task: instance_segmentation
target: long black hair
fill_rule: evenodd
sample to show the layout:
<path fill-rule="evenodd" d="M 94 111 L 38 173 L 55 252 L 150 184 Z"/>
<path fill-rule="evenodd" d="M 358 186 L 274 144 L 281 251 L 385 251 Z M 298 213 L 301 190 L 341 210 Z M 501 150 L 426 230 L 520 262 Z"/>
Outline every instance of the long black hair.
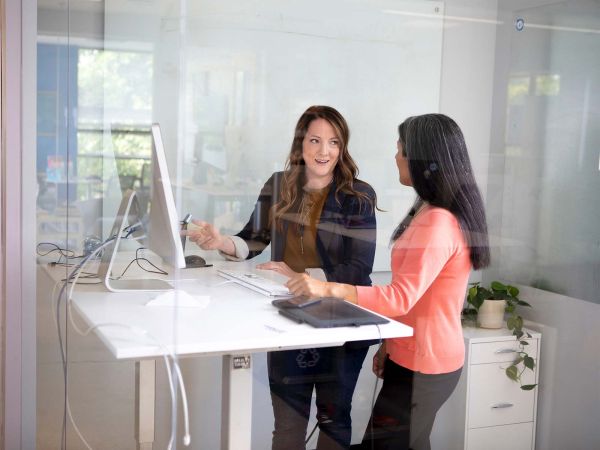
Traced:
<path fill-rule="evenodd" d="M 417 201 L 407 216 L 394 233 L 393 239 L 397 238 L 404 230 L 413 215 L 423 201 L 434 206 L 446 209 L 456 217 L 470 250 L 470 259 L 474 269 L 482 269 L 490 264 L 490 253 L 486 217 L 483 201 L 475 180 L 463 134 L 454 120 L 442 114 L 427 114 L 408 118 L 398 127 L 399 141 L 402 146 L 403 154 L 407 159 L 413 187 L 418 195 Z"/>

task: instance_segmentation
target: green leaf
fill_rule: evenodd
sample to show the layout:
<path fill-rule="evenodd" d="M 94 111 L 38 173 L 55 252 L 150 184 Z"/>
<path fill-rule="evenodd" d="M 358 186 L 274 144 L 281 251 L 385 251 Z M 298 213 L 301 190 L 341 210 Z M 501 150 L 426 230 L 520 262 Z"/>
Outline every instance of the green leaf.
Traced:
<path fill-rule="evenodd" d="M 506 305 L 505 311 L 509 313 L 513 313 L 514 312 L 516 308 L 514 304 L 510 304 L 510 303 Z"/>
<path fill-rule="evenodd" d="M 472 286 L 468 291 L 468 295 L 469 299 L 472 299 L 476 297 L 477 293 L 477 286 Z"/>
<path fill-rule="evenodd" d="M 520 340 L 524 334 L 522 330 L 519 329 L 515 329 L 513 332 L 513 335 L 517 338 L 515 339 Z"/>
<path fill-rule="evenodd" d="M 516 328 L 520 329 L 518 330 L 522 329 L 523 325 L 523 320 L 521 316 L 516 316 Z"/>
<path fill-rule="evenodd" d="M 531 305 L 530 304 L 526 302 L 521 300 L 517 300 L 517 304 L 520 306 L 524 306 L 531 307 Z"/>
<path fill-rule="evenodd" d="M 491 286 L 492 290 L 499 291 L 507 291 L 507 286 L 497 281 L 493 281 L 490 286 Z"/>
<path fill-rule="evenodd" d="M 514 366 L 510 366 L 505 370 L 506 374 L 510 379 L 514 381 L 518 381 L 518 371 L 517 367 L 513 365 Z"/>
<path fill-rule="evenodd" d="M 513 361 L 512 365 L 515 366 L 516 366 L 522 362 L 523 362 L 524 358 L 520 356 L 518 357 Z"/>
<path fill-rule="evenodd" d="M 524 363 L 525 367 L 529 368 L 529 369 L 533 370 L 535 366 L 535 362 L 533 358 L 529 356 L 525 356 L 527 357 L 524 357 Z"/>
<path fill-rule="evenodd" d="M 512 316 L 507 319 L 507 326 L 509 330 L 512 330 L 516 328 L 517 324 L 517 318 L 516 316 Z"/>
<path fill-rule="evenodd" d="M 529 342 L 524 340 L 521 340 L 519 343 L 524 346 L 529 345 Z"/>
<path fill-rule="evenodd" d="M 523 390 L 528 391 L 533 389 L 538 385 L 536 384 L 531 384 L 527 385 L 522 385 L 521 388 Z"/>
<path fill-rule="evenodd" d="M 508 293 L 513 297 L 517 297 L 520 291 L 519 290 L 519 289 L 513 286 L 508 285 L 507 288 Z"/>

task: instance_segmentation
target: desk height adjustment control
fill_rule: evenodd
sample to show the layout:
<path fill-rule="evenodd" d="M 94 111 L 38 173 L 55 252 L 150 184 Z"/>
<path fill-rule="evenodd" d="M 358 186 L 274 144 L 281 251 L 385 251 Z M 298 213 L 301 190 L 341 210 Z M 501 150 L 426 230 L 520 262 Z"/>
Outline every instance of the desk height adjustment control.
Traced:
<path fill-rule="evenodd" d="M 249 369 L 251 366 L 251 356 L 249 355 L 238 355 L 232 357 L 232 361 L 233 369 Z"/>

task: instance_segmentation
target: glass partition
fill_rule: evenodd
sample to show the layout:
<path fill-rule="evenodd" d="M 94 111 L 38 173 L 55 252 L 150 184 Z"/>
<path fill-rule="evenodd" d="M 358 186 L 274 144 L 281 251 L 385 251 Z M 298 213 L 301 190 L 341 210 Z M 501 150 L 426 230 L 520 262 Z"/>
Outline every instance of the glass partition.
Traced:
<path fill-rule="evenodd" d="M 501 234 L 507 241 L 502 247 L 499 270 L 503 277 L 522 284 L 596 303 L 600 301 L 598 294 L 600 266 L 600 229 L 595 225 L 600 218 L 600 205 L 596 198 L 600 185 L 598 152 L 599 126 L 597 109 L 599 65 L 596 55 L 600 49 L 598 6 L 574 1 L 514 11 L 511 22 L 524 21 L 523 31 L 512 31 L 510 38 L 510 61 L 506 93 L 505 162 L 503 178 L 502 227 Z"/>
<path fill-rule="evenodd" d="M 596 361 L 589 360 L 598 332 L 589 330 L 598 316 L 599 244 L 598 66 L 600 15 L 596 2 L 504 2 L 395 0 L 306 2 L 182 0 L 71 2 L 38 1 L 37 92 L 37 355 L 37 448 L 82 449 L 185 448 L 188 424 L 192 449 L 243 448 L 270 449 L 274 424 L 274 407 L 269 384 L 272 350 L 298 349 L 297 366 L 315 363 L 322 355 L 333 366 L 341 361 L 313 343 L 310 333 L 289 345 L 293 333 L 274 322 L 257 323 L 246 298 L 215 271 L 236 266 L 215 250 L 204 250 L 187 239 L 184 253 L 202 257 L 213 268 L 189 269 L 171 267 L 146 246 L 145 234 L 156 199 L 151 124 L 159 124 L 177 223 L 187 215 L 208 222 L 225 235 L 237 234 L 247 224 L 266 180 L 285 167 L 298 118 L 310 105 L 330 105 L 340 111 L 350 126 L 349 150 L 359 169 L 359 177 L 375 189 L 378 203 L 373 284 L 386 284 L 391 279 L 389 237 L 414 202 L 414 191 L 400 185 L 395 160 L 398 124 L 410 116 L 437 111 L 454 117 L 463 130 L 486 202 L 492 246 L 492 267 L 473 279 L 497 279 L 519 286 L 533 308 L 524 315 L 530 327 L 543 331 L 536 440 L 543 448 L 592 447 L 600 441 L 590 418 L 599 416 L 598 404 L 585 403 L 579 413 L 555 374 L 574 376 L 574 382 L 594 392 Z M 112 278 L 160 277 L 176 284 L 174 302 L 190 302 L 202 308 L 164 308 L 144 325 L 146 304 L 162 294 L 110 292 L 98 275 L 99 259 L 117 233 L 122 239 Z M 374 335 L 357 365 L 358 380 L 352 394 L 351 444 L 361 443 L 380 383 L 370 369 L 378 338 Z M 432 430 L 433 449 L 463 433 L 444 412 Z M 307 449 L 318 446 L 316 394 L 310 394 L 310 411 L 306 433 Z M 231 436 L 225 435 L 226 411 L 247 410 Z M 236 349 L 219 350 L 211 335 L 240 336 Z M 229 310 L 202 317 L 217 303 L 217 288 L 228 293 Z M 234 263 L 246 270 L 271 259 L 271 245 L 249 262 Z M 116 229 L 116 219 L 131 191 L 136 192 L 132 211 Z M 556 431 L 573 416 L 578 420 L 578 434 Z M 269 351 L 257 341 L 266 331 L 274 336 Z M 205 337 L 201 351 L 189 344 L 196 332 Z M 76 288 L 68 280 L 85 260 Z M 250 371 L 250 378 L 235 379 L 237 368 Z M 570 413 L 556 413 L 555 404 L 563 404 Z M 587 353 L 573 354 L 579 340 Z M 569 336 L 584 322 L 590 327 Z M 565 363 L 571 368 L 567 375 L 559 370 Z M 453 403 L 466 408 L 466 397 Z M 256 337 L 241 333 L 256 328 Z M 272 307 L 265 297 L 263 311 Z"/>

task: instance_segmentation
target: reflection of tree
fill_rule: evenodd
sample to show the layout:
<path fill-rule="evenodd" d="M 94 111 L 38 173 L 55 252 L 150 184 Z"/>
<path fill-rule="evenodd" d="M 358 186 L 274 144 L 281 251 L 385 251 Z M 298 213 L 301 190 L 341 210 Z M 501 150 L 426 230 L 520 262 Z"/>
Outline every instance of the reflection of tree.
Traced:
<path fill-rule="evenodd" d="M 149 160 L 151 148 L 150 133 L 127 130 L 116 131 L 112 131 L 112 145 L 115 155 L 118 173 L 120 177 L 141 177 L 142 169 L 143 164 Z M 92 131 L 78 131 L 79 152 L 78 165 L 78 176 L 86 178 L 91 177 L 102 177 L 102 147 L 103 139 L 102 132 L 94 130 Z"/>
<path fill-rule="evenodd" d="M 78 65 L 78 177 L 86 178 L 95 177 L 102 178 L 104 131 L 104 122 L 109 120 L 111 128 L 111 139 L 119 177 L 141 178 L 142 166 L 150 158 L 151 144 L 149 131 L 152 112 L 152 93 L 153 61 L 151 53 L 116 51 L 106 51 L 98 49 L 80 49 Z"/>
<path fill-rule="evenodd" d="M 79 91 L 78 104 L 80 108 L 104 108 L 108 110 L 142 111 L 148 114 L 151 112 L 153 68 L 153 59 L 151 53 L 112 51 L 105 51 L 97 49 L 81 49 L 79 53 L 78 74 L 78 83 Z"/>
<path fill-rule="evenodd" d="M 508 105 L 514 105 L 523 104 L 526 97 L 529 93 L 530 87 L 530 77 L 526 76 L 516 76 L 511 78 L 508 87 Z"/>

